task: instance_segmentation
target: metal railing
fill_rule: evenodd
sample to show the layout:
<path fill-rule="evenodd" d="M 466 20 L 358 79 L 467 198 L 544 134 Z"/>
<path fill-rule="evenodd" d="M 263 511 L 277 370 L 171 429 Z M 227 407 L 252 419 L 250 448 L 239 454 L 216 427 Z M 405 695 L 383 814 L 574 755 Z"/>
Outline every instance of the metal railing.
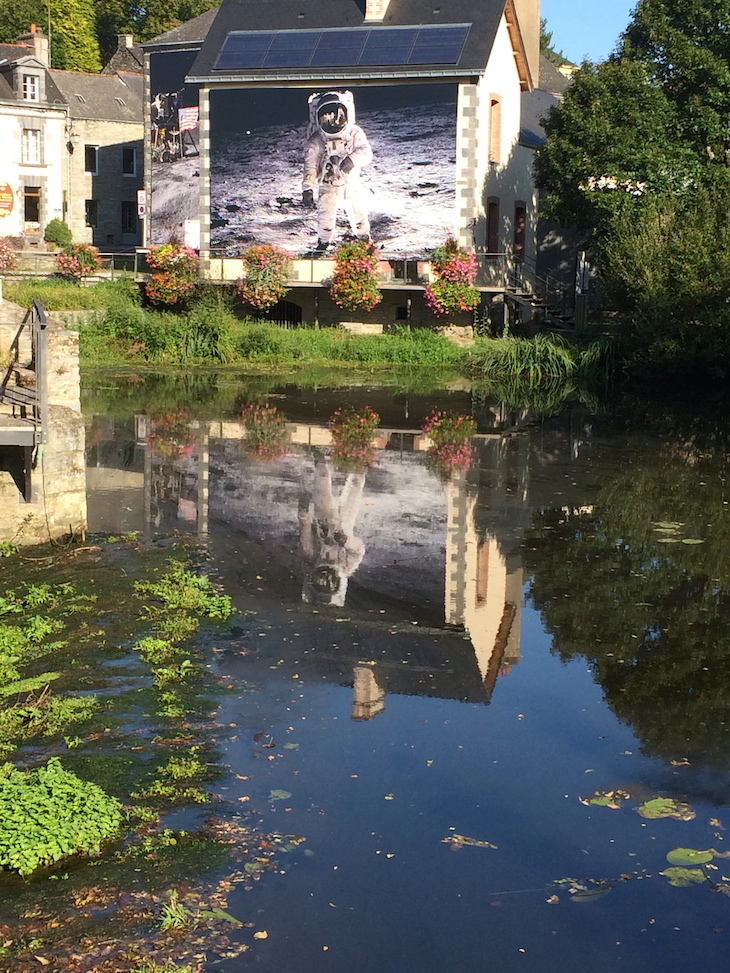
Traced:
<path fill-rule="evenodd" d="M 95 282 L 123 277 L 136 277 L 150 272 L 146 262 L 146 251 L 131 251 L 129 252 L 100 252 L 101 266 L 97 273 L 85 279 L 89 282 Z M 56 263 L 58 252 L 34 250 L 30 251 L 26 250 L 16 253 L 18 262 L 16 267 L 5 275 L 8 280 L 30 277 L 51 277 L 58 273 Z"/>

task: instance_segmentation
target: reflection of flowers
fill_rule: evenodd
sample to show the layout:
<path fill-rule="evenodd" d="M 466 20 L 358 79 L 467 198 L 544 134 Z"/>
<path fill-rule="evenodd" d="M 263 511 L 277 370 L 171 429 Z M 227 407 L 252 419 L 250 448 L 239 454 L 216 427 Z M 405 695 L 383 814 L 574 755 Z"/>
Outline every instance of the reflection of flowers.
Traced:
<path fill-rule="evenodd" d="M 351 311 L 358 310 L 372 310 L 382 299 L 382 294 L 378 288 L 377 277 L 379 261 L 372 244 L 362 241 L 342 244 L 335 253 L 335 268 L 330 289 L 331 297 L 337 305 Z"/>
<path fill-rule="evenodd" d="M 238 292 L 242 300 L 258 310 L 264 310 L 276 304 L 287 292 L 287 286 L 292 268 L 292 255 L 277 246 L 265 244 L 249 246 L 242 255 L 245 276 L 237 282 Z"/>
<path fill-rule="evenodd" d="M 152 430 L 147 438 L 147 446 L 161 455 L 170 458 L 176 458 L 191 454 L 194 448 L 194 434 L 190 427 L 191 415 L 182 410 L 176 412 L 166 413 L 152 418 Z"/>
<path fill-rule="evenodd" d="M 333 459 L 338 469 L 344 472 L 355 472 L 364 470 L 373 463 L 378 448 L 373 442 L 373 434 L 380 421 L 378 414 L 368 406 L 357 410 L 353 409 L 336 410 L 330 421 L 333 446 Z"/>
<path fill-rule="evenodd" d="M 431 267 L 438 278 L 426 287 L 425 298 L 428 305 L 435 314 L 453 313 L 459 311 L 471 311 L 478 305 L 480 297 L 478 288 L 474 286 L 477 273 L 477 262 L 474 254 L 460 247 L 454 239 L 449 239 L 446 244 L 435 249 L 431 256 Z"/>
<path fill-rule="evenodd" d="M 268 404 L 261 405 L 253 403 L 242 410 L 242 420 L 246 433 L 244 447 L 253 457 L 266 461 L 271 461 L 286 456 L 289 451 L 289 435 L 285 425 L 285 420 L 277 408 Z"/>
<path fill-rule="evenodd" d="M 476 432 L 476 424 L 470 416 L 441 412 L 436 409 L 425 421 L 422 427 L 423 434 L 431 439 L 432 444 L 427 453 L 428 459 L 434 470 L 447 477 L 452 471 L 463 471 L 470 467 L 472 456 L 472 439 Z"/>

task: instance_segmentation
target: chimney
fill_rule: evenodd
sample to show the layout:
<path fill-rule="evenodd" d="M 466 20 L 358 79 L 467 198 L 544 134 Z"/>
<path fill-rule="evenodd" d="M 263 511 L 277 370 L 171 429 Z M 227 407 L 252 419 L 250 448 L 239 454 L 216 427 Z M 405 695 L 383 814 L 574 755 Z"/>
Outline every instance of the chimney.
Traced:
<path fill-rule="evenodd" d="M 389 5 L 390 0 L 365 0 L 365 22 L 383 22 Z"/>
<path fill-rule="evenodd" d="M 29 33 L 21 35 L 17 38 L 17 43 L 23 44 L 31 49 L 34 56 L 47 67 L 49 66 L 49 51 L 48 38 L 42 31 L 37 28 L 35 24 L 31 24 Z"/>
<path fill-rule="evenodd" d="M 118 34 L 117 37 L 118 51 L 123 51 L 134 46 L 134 34 Z"/>

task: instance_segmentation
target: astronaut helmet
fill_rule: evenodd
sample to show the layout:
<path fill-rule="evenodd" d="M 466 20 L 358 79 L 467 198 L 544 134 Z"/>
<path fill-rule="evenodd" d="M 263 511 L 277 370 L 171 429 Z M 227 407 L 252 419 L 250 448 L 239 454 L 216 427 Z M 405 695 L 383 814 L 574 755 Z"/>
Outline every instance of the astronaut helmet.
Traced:
<path fill-rule="evenodd" d="M 309 98 L 309 134 L 319 133 L 324 139 L 342 138 L 355 122 L 355 112 L 353 92 L 347 91 L 329 91 L 312 94 Z"/>

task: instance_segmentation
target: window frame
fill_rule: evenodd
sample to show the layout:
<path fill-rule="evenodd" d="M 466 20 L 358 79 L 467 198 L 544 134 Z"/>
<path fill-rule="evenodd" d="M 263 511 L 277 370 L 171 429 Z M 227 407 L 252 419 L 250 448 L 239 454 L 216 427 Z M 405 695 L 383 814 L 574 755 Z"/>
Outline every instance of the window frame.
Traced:
<path fill-rule="evenodd" d="M 26 165 L 43 165 L 43 134 L 41 129 L 33 128 L 23 128 L 21 138 L 21 164 Z"/>
<path fill-rule="evenodd" d="M 98 152 L 99 146 L 92 144 L 84 144 L 84 170 L 87 175 L 98 175 Z M 93 152 L 94 168 L 89 168 L 90 151 Z"/>
<path fill-rule="evenodd" d="M 41 80 L 38 74 L 27 72 L 21 72 L 21 88 L 22 100 L 34 103 L 38 103 L 41 99 Z"/>
<path fill-rule="evenodd" d="M 138 218 L 136 202 L 129 200 L 122 200 L 120 209 L 121 211 L 121 233 L 129 235 L 137 233 L 137 224 Z M 129 217 L 128 221 L 125 221 L 125 215 Z"/>
<path fill-rule="evenodd" d="M 87 198 L 85 201 L 85 226 L 93 229 L 99 227 L 99 200 L 92 198 Z"/>
<path fill-rule="evenodd" d="M 137 156 L 136 147 L 132 145 L 122 145 L 122 152 L 121 165 L 122 175 L 127 178 L 134 178 L 137 174 Z M 132 159 L 132 167 L 130 172 L 125 167 L 125 157 Z"/>

